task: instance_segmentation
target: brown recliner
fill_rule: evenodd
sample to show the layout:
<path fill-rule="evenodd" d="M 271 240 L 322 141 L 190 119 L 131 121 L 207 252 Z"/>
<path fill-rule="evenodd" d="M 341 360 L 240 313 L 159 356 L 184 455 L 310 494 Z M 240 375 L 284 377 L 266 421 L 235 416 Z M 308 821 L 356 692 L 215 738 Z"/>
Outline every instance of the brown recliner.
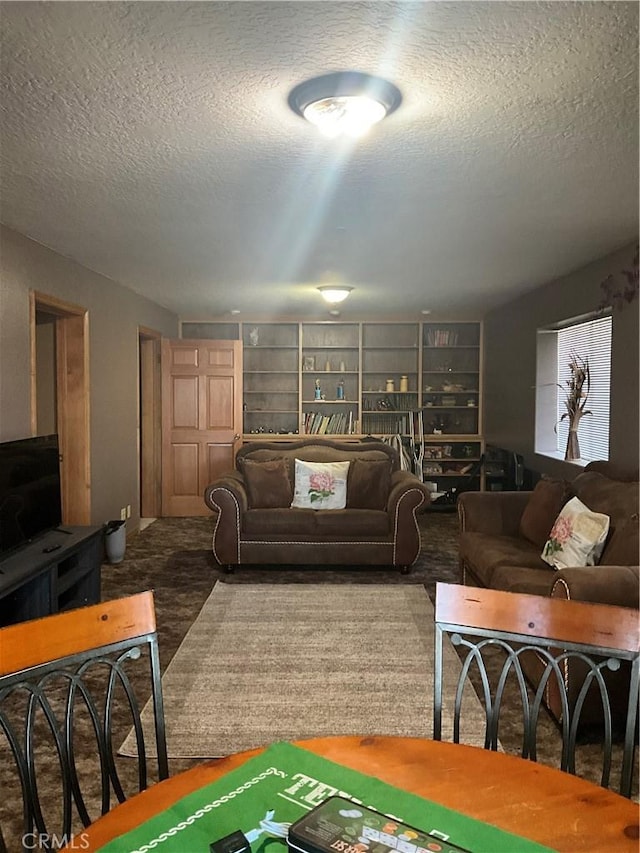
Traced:
<path fill-rule="evenodd" d="M 406 470 L 401 470 L 396 450 L 382 441 L 334 441 L 309 438 L 291 442 L 251 442 L 241 447 L 236 458 L 236 469 L 220 477 L 205 489 L 204 501 L 215 513 L 212 550 L 216 561 L 228 571 L 241 564 L 278 565 L 397 565 L 405 574 L 417 558 L 421 545 L 417 514 L 429 501 L 429 493 L 418 477 Z M 358 499 L 348 479 L 347 506 L 343 509 L 316 510 L 291 506 L 296 459 L 311 462 L 359 461 L 357 470 L 366 477 L 368 468 L 376 471 L 370 490 Z M 267 463 L 283 459 L 291 488 L 287 500 L 281 500 L 281 506 L 256 505 L 274 502 L 257 500 L 249 487 L 246 475 L 247 463 Z M 386 494 L 380 494 L 378 471 L 385 474 Z M 378 492 L 376 500 L 371 500 L 372 491 Z"/>

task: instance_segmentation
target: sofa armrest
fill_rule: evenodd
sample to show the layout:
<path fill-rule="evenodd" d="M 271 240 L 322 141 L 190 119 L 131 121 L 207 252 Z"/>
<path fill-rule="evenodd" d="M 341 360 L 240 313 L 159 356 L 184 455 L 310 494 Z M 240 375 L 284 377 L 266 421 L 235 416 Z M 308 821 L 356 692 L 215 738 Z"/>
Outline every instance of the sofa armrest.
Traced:
<path fill-rule="evenodd" d="M 525 507 L 528 502 L 532 492 L 528 491 L 510 491 L 490 492 L 469 491 L 459 494 L 457 506 L 461 532 L 480 532 L 495 535 L 517 536 L 519 532 L 520 521 Z"/>
<path fill-rule="evenodd" d="M 557 572 L 551 591 L 552 597 L 619 606 L 638 608 L 640 589 L 640 568 L 636 566 L 600 566 L 570 567 Z"/>
<path fill-rule="evenodd" d="M 216 513 L 213 536 L 212 548 L 215 559 L 221 565 L 235 565 L 240 563 L 240 534 L 243 516 L 248 507 L 248 499 L 246 489 L 242 475 L 238 472 L 231 472 L 220 477 L 205 489 L 204 498 L 206 505 Z"/>
<path fill-rule="evenodd" d="M 407 471 L 399 471 L 392 473 L 391 488 L 387 505 L 390 527 L 393 532 L 393 565 L 409 566 L 415 562 L 419 553 L 421 544 L 417 513 L 430 502 L 430 493 L 418 477 Z"/>

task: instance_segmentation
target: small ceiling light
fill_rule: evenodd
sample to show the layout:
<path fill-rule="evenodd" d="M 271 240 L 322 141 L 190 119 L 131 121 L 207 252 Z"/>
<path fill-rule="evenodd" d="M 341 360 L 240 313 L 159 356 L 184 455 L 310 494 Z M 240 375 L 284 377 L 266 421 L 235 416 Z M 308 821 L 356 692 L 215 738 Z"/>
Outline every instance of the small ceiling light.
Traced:
<path fill-rule="evenodd" d="M 371 127 L 397 108 L 402 99 L 400 92 L 394 85 L 383 79 L 359 72 L 348 71 L 334 73 L 311 79 L 296 86 L 289 95 L 289 105 L 298 114 L 317 126 L 326 137 L 333 138 L 342 135 L 357 137 L 364 135 Z"/>
<path fill-rule="evenodd" d="M 326 303 L 335 304 L 343 302 L 349 295 L 354 288 L 353 287 L 338 285 L 325 285 L 317 287 Z"/>

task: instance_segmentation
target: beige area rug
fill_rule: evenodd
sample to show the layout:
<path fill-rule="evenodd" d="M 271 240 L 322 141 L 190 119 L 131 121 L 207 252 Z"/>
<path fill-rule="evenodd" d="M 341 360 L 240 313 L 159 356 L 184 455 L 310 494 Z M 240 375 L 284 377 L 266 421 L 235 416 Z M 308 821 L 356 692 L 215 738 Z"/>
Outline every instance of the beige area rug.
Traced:
<path fill-rule="evenodd" d="M 434 652 L 433 607 L 422 585 L 226 584 L 218 582 L 162 677 L 169 758 L 212 758 L 274 742 L 331 735 L 374 734 L 432 737 L 433 656 Z M 484 716 L 476 695 L 470 687 L 463 703 L 462 741 L 481 746 Z M 445 697 L 443 712 L 443 737 L 451 739 L 451 697 Z M 450 672 L 461 665 L 451 645 L 445 648 L 444 668 Z M 122 755 L 132 754 L 136 740 L 131 732 L 120 750 Z M 149 705 L 142 716 L 152 731 Z"/>

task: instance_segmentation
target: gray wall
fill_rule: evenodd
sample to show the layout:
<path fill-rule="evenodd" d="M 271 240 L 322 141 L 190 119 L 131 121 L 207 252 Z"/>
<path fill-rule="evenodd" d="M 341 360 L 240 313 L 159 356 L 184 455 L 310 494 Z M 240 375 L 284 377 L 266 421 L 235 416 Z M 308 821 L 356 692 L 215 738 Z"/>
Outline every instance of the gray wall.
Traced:
<path fill-rule="evenodd" d="M 574 464 L 552 459 L 535 453 L 536 330 L 540 328 L 594 311 L 602 298 L 601 282 L 611 273 L 618 277 L 621 270 L 631 268 L 635 248 L 633 244 L 568 275 L 550 282 L 491 312 L 485 318 L 485 435 L 488 442 L 523 455 L 527 467 L 539 472 L 571 479 L 582 469 Z M 610 460 L 626 470 L 637 469 L 639 457 L 639 323 L 638 300 L 614 310 L 612 314 L 611 416 L 610 425 Z"/>
<path fill-rule="evenodd" d="M 29 291 L 34 290 L 86 308 L 89 312 L 89 349 L 92 509 L 92 522 L 98 524 L 119 516 L 120 508 L 131 503 L 133 514 L 128 529 L 136 529 L 139 517 L 138 426 L 138 325 L 153 329 L 168 337 L 178 337 L 178 317 L 156 304 L 5 227 L 0 226 L 0 441 L 30 436 L 30 380 Z"/>

